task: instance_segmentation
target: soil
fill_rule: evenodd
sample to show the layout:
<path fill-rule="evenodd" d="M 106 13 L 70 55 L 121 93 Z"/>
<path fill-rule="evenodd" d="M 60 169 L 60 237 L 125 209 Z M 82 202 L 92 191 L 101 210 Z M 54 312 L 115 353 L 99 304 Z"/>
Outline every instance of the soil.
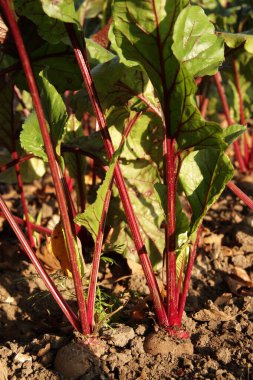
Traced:
<path fill-rule="evenodd" d="M 121 293 L 128 294 L 128 301 L 120 311 L 114 315 L 110 324 L 102 326 L 93 336 L 86 338 L 73 331 L 46 290 L 26 256 L 22 253 L 15 237 L 6 223 L 2 220 L 0 239 L 0 380 L 14 379 L 83 379 L 118 379 L 122 380 L 145 379 L 159 380 L 164 379 L 253 379 L 253 347 L 252 343 L 253 325 L 253 232 L 253 213 L 226 189 L 219 202 L 214 205 L 205 219 L 183 320 L 183 325 L 190 333 L 190 338 L 180 342 L 171 338 L 156 325 L 144 278 L 139 270 L 135 270 L 126 260 L 122 262 L 120 275 L 112 267 L 105 265 L 99 276 L 100 283 L 117 298 Z M 1 188 L 5 193 L 5 198 L 19 216 L 20 208 L 17 193 L 9 188 Z M 36 184 L 31 193 L 31 187 L 25 186 L 31 212 L 41 207 L 43 200 L 35 198 Z M 47 201 L 47 220 L 51 220 L 55 212 L 55 204 L 52 194 Z M 249 195 L 253 195 L 252 177 L 241 184 Z M 65 294 L 71 301 L 72 291 L 68 284 L 64 283 Z"/>

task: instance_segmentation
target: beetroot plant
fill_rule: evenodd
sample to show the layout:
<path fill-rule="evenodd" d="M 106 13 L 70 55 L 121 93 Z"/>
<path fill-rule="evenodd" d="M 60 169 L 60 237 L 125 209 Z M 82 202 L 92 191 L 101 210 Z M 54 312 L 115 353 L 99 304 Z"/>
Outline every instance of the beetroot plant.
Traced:
<path fill-rule="evenodd" d="M 44 231 L 30 222 L 24 196 L 22 200 L 29 243 L 14 218 L 1 197 L 0 204 L 2 211 L 54 297 L 74 328 L 88 335 L 94 328 L 94 310 L 97 281 L 101 252 L 116 251 L 141 263 L 150 291 L 158 324 L 173 335 L 186 338 L 187 332 L 180 328 L 203 219 L 208 210 L 217 199 L 233 176 L 233 167 L 226 153 L 227 147 L 245 131 L 245 127 L 235 124 L 224 129 L 216 122 L 204 120 L 196 100 L 197 84 L 209 76 L 216 75 L 224 59 L 224 36 L 216 31 L 201 7 L 190 5 L 188 0 L 172 1 L 114 0 L 111 11 L 108 1 L 104 18 L 107 26 L 94 37 L 89 35 L 92 24 L 85 17 L 82 1 L 19 0 L 9 1 L 0 0 L 2 12 L 1 27 L 3 31 L 1 71 L 2 85 L 0 96 L 6 106 L 0 112 L 1 131 L 3 151 L 12 161 L 5 158 L 0 171 L 6 176 L 11 166 L 15 164 L 20 190 L 23 186 L 19 178 L 28 174 L 27 170 L 19 171 L 23 161 L 36 157 L 50 170 L 55 187 L 61 221 L 52 233 L 51 248 L 55 255 L 65 260 L 64 273 L 72 276 L 75 286 L 79 315 L 75 315 L 54 285 L 35 255 L 32 230 Z M 84 253 L 89 236 L 93 239 L 93 259 L 88 291 L 84 292 L 82 279 L 85 273 Z M 89 165 L 88 156 L 92 161 L 94 178 L 103 177 L 94 202 L 89 202 L 89 187 L 85 181 L 85 174 Z M 96 118 L 97 130 L 90 128 L 84 133 L 85 119 Z M 22 95 L 28 91 L 34 107 L 28 113 Z M 156 269 L 163 269 L 163 289 L 159 288 L 155 273 Z M 14 132 L 16 113 L 22 118 L 21 134 Z M 72 198 L 70 176 L 73 180 L 77 195 L 77 203 Z M 22 112 L 15 110 L 13 97 L 21 104 Z M 55 244 L 55 236 L 62 239 L 63 245 Z"/>

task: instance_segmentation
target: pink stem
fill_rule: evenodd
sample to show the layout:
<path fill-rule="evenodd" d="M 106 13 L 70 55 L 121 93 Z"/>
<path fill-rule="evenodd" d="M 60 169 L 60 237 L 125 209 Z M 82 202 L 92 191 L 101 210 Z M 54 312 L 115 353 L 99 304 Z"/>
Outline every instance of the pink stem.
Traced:
<path fill-rule="evenodd" d="M 45 234 L 51 236 L 52 234 L 52 230 L 48 228 L 39 225 L 33 224 L 35 223 L 30 223 L 32 230 L 42 234 Z M 14 216 L 13 217 L 14 221 L 20 225 L 25 226 L 26 224 L 24 220 L 18 217 Z M 5 215 L 1 212 L 0 211 L 0 216 L 3 217 L 5 217 Z"/>
<path fill-rule="evenodd" d="M 15 221 L 15 220 L 1 196 L 0 197 L 0 207 L 5 217 L 8 221 L 13 230 L 20 242 L 24 250 L 27 254 L 31 261 L 35 267 L 38 273 L 43 280 L 48 289 L 59 306 L 75 330 L 80 331 L 81 327 L 78 318 L 69 306 L 55 286 L 51 279 L 42 266 L 42 265 L 31 248 L 28 241 L 26 239 L 20 228 Z"/>
<path fill-rule="evenodd" d="M 114 174 L 116 182 L 126 215 L 133 238 L 150 291 L 157 317 L 160 325 L 167 325 L 168 321 L 160 292 L 153 270 L 149 257 L 147 253 L 133 209 L 121 171 L 118 162 L 116 165 Z M 65 24 L 69 36 L 84 80 L 99 126 L 103 139 L 108 157 L 111 161 L 114 151 L 114 149 L 106 123 L 106 122 L 93 81 L 90 71 L 85 47 L 81 48 L 72 24 Z"/>
<path fill-rule="evenodd" d="M 221 74 L 218 72 L 213 76 L 218 92 L 223 108 L 224 112 L 228 125 L 232 125 L 234 123 L 233 122 L 230 115 L 229 108 L 227 100 L 222 82 Z M 246 172 L 246 167 L 243 158 L 241 154 L 240 149 L 238 142 L 239 141 L 235 141 L 233 144 L 235 153 L 239 166 L 241 172 Z"/>
<path fill-rule="evenodd" d="M 179 303 L 179 313 L 178 318 L 179 316 L 179 320 L 181 323 L 183 312 L 185 307 L 186 299 L 188 293 L 192 271 L 196 254 L 198 244 L 202 228 L 201 224 L 197 230 L 197 234 L 196 239 L 192 248 L 190 254 L 188 261 L 186 273 L 184 282 L 182 295 L 181 295 Z"/>
<path fill-rule="evenodd" d="M 242 200 L 245 204 L 246 205 L 253 210 L 253 201 L 238 187 L 231 181 L 227 183 L 227 187 L 238 197 Z"/>
<path fill-rule="evenodd" d="M 246 124 L 243 101 L 240 84 L 239 75 L 235 59 L 233 61 L 233 66 L 235 77 L 235 82 L 239 99 L 240 119 L 240 121 L 242 125 L 246 125 Z M 249 166 L 249 149 L 246 133 L 244 133 L 243 137 L 244 149 L 244 153 L 245 165 L 248 166 Z"/>
<path fill-rule="evenodd" d="M 82 329 L 83 333 L 88 334 L 90 331 L 87 319 L 86 308 L 83 291 L 82 282 L 79 271 L 76 254 L 73 233 L 68 214 L 62 182 L 63 180 L 63 176 L 55 154 L 53 148 L 48 130 L 47 125 L 34 76 L 26 49 L 16 20 L 16 16 L 12 8 L 12 2 L 4 0 L 0 0 L 1 6 L 4 12 L 14 38 L 17 49 L 19 53 L 30 91 L 33 101 L 34 106 L 38 119 L 44 143 L 45 148 L 48 158 L 50 168 L 55 187 L 63 225 L 66 237 L 66 241 L 73 275 L 76 293 Z"/>

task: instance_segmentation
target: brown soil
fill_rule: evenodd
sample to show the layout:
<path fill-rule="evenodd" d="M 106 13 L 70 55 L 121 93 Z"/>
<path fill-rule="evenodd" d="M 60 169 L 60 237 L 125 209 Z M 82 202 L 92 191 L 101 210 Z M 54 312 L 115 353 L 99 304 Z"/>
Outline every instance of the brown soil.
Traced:
<path fill-rule="evenodd" d="M 5 222 L 1 225 L 0 241 L 0 380 L 14 379 L 118 379 L 122 380 L 147 379 L 157 380 L 166 379 L 253 379 L 253 347 L 252 343 L 253 325 L 253 275 L 252 271 L 253 253 L 253 214 L 229 192 L 225 191 L 220 201 L 214 206 L 205 219 L 204 228 L 197 256 L 183 322 L 185 327 L 190 333 L 190 339 L 182 343 L 172 340 L 156 327 L 151 305 L 148 298 L 145 281 L 141 273 L 132 273 L 128 266 L 120 273 L 120 277 L 107 267 L 100 275 L 100 280 L 109 291 L 119 292 L 132 290 L 132 295 L 138 292 L 138 297 L 132 297 L 123 310 L 114 316 L 114 322 L 109 326 L 102 327 L 97 334 L 87 340 L 73 332 L 50 296 L 25 255 L 21 253 L 15 237 Z M 18 209 L 15 195 L 8 192 L 5 198 Z M 41 207 L 34 199 L 29 199 L 31 209 Z M 251 186 L 244 183 L 249 195 L 253 195 Z M 51 208 L 48 218 L 52 218 L 54 206 L 48 202 Z M 71 300 L 71 289 L 68 293 Z"/>

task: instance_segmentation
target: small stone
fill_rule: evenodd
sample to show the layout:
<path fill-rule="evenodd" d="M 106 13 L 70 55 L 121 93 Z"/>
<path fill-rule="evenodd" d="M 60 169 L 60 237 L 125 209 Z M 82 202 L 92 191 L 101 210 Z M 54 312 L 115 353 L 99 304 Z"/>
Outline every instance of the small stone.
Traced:
<path fill-rule="evenodd" d="M 1 362 L 0 363 L 0 380 L 8 380 L 8 370 L 6 366 Z"/>
<path fill-rule="evenodd" d="M 217 359 L 224 364 L 228 364 L 231 360 L 231 354 L 228 348 L 219 348 L 221 349 L 217 350 L 216 355 Z"/>
<path fill-rule="evenodd" d="M 58 351 L 54 362 L 54 366 L 57 371 L 64 376 L 72 379 L 73 380 L 77 379 L 81 376 L 85 374 L 88 370 L 90 366 L 90 362 L 91 354 L 88 347 L 74 343 L 70 343 L 63 347 Z"/>
<path fill-rule="evenodd" d="M 14 362 L 23 363 L 27 361 L 33 362 L 32 361 L 32 357 L 26 354 L 19 353 L 18 352 L 14 358 Z"/>
<path fill-rule="evenodd" d="M 133 328 L 129 326 L 119 325 L 119 327 L 114 328 L 105 332 L 105 336 L 110 339 L 108 339 L 108 343 L 113 345 L 117 347 L 125 347 L 131 339 L 133 339 L 135 335 Z"/>
<path fill-rule="evenodd" d="M 138 335 L 143 336 L 146 330 L 146 326 L 144 325 L 140 325 L 136 328 L 135 333 Z"/>

